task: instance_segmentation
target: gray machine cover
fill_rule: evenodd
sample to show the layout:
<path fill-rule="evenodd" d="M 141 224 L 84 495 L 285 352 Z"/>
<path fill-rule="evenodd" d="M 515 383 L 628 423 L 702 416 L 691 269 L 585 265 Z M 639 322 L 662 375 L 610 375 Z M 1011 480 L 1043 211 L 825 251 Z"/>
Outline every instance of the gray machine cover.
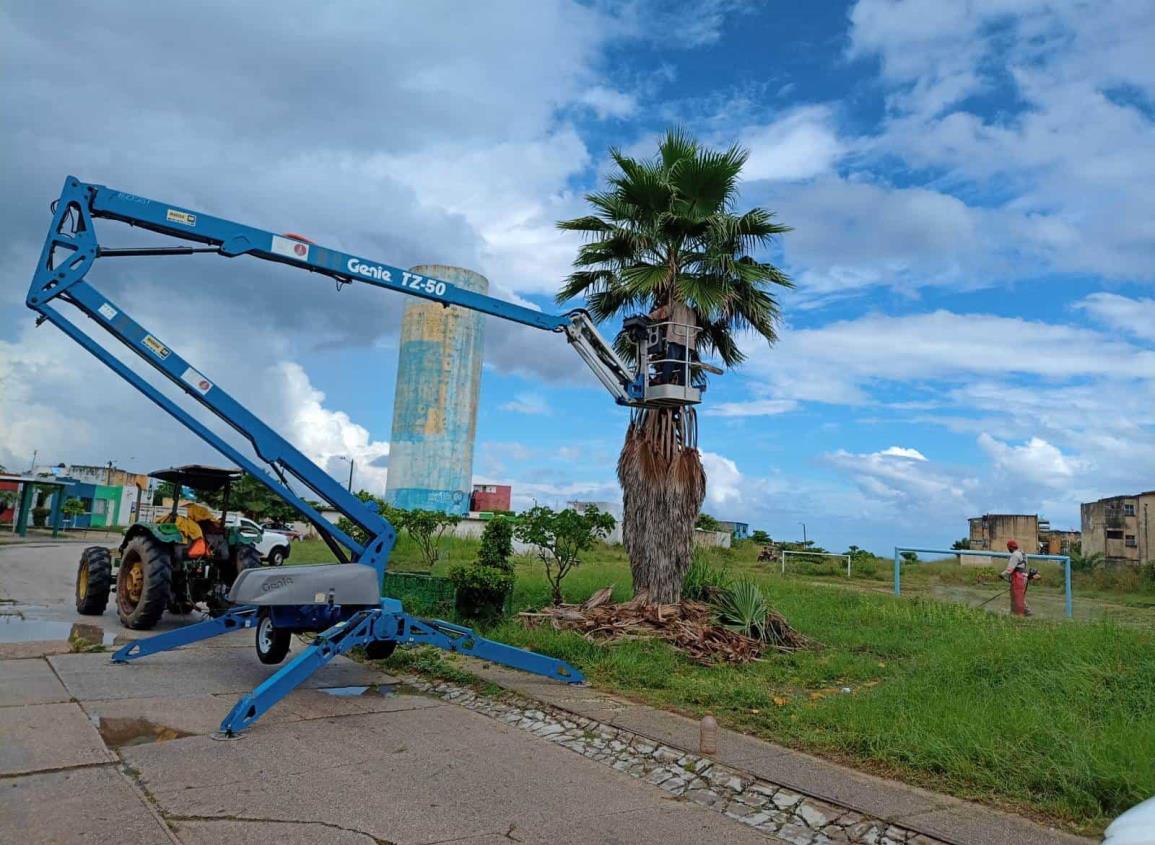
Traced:
<path fill-rule="evenodd" d="M 376 606 L 381 599 L 376 569 L 363 564 L 349 563 L 298 566 L 262 567 L 242 571 L 233 584 L 228 597 L 232 603 L 263 606 L 284 605 L 339 604 Z"/>

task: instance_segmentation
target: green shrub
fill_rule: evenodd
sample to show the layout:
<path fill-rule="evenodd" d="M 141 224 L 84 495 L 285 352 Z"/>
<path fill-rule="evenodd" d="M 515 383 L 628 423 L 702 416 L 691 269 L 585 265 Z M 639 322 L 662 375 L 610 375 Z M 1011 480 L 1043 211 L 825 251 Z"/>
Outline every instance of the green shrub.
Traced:
<path fill-rule="evenodd" d="M 457 564 L 450 569 L 449 577 L 456 587 L 456 610 L 464 618 L 490 621 L 501 616 L 507 598 L 513 587 L 515 578 L 512 572 L 494 566 L 482 565 L 476 562 L 471 564 Z"/>
<path fill-rule="evenodd" d="M 34 527 L 45 527 L 50 510 L 48 507 L 36 507 L 32 509 L 32 521 Z"/>
<path fill-rule="evenodd" d="M 714 594 L 729 585 L 731 579 L 723 569 L 713 566 L 701 555 L 696 553 L 692 559 L 683 581 L 682 590 L 682 598 L 697 601 L 710 601 Z"/>

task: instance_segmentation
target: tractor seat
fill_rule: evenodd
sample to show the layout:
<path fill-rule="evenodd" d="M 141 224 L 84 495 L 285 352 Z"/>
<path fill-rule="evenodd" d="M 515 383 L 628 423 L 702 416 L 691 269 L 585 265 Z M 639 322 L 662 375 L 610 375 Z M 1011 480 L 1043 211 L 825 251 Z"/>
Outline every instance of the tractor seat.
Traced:
<path fill-rule="evenodd" d="M 363 563 L 309 565 L 285 567 L 265 567 L 248 569 L 241 572 L 234 582 L 228 596 L 229 602 L 261 606 L 329 604 L 375 606 L 380 603 L 380 587 L 376 570 Z"/>

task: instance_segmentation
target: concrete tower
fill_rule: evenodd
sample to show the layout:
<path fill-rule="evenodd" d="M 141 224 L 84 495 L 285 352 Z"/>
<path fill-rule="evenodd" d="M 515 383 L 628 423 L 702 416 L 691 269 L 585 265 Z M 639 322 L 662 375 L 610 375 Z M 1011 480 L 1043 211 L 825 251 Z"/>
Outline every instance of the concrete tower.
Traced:
<path fill-rule="evenodd" d="M 403 316 L 387 482 L 386 502 L 407 509 L 418 508 L 460 514 L 468 512 L 472 485 L 472 462 L 483 347 L 483 316 L 474 311 L 414 298 L 407 305 Z M 473 271 L 442 265 L 423 265 L 412 268 L 412 272 L 441 279 L 475 292 L 487 293 L 489 280 Z"/>

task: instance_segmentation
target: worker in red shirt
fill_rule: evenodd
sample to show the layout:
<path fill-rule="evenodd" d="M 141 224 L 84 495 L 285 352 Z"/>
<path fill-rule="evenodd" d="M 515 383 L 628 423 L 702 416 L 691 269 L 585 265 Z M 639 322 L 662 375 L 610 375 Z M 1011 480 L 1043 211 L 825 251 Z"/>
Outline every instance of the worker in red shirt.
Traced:
<path fill-rule="evenodd" d="M 1007 550 L 1011 553 L 1006 569 L 1002 572 L 1000 577 L 1010 582 L 1011 608 L 1012 614 L 1020 616 L 1029 616 L 1033 614 L 1026 603 L 1026 596 L 1028 580 L 1028 571 L 1026 555 L 1020 550 L 1017 542 L 1012 539 L 1007 542 Z"/>

